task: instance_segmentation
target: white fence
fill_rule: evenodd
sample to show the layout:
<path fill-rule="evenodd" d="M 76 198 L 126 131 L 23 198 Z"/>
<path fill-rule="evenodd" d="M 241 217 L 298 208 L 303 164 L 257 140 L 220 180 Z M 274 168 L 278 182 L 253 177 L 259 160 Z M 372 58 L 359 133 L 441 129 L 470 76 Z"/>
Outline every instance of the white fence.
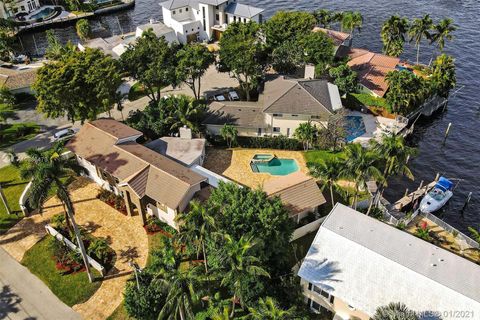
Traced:
<path fill-rule="evenodd" d="M 292 237 L 290 241 L 291 242 L 300 238 L 304 236 L 309 233 L 317 231 L 322 223 L 326 218 L 326 216 L 318 219 L 308 224 L 296 229 L 293 233 Z"/>
<path fill-rule="evenodd" d="M 57 240 L 62 242 L 66 245 L 72 250 L 80 252 L 79 248 L 73 243 L 69 240 L 67 239 L 57 231 L 54 228 L 47 224 L 45 228 L 48 234 L 52 235 Z M 95 260 L 89 256 L 87 256 L 89 264 L 98 271 L 103 275 L 101 276 L 105 276 L 106 272 L 104 267 L 99 263 Z"/>

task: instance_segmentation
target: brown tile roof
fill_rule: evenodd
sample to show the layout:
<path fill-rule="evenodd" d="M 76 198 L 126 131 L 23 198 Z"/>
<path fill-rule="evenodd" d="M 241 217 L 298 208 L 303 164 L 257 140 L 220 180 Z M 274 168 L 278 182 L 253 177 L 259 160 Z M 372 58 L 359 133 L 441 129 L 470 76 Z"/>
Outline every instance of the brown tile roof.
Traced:
<path fill-rule="evenodd" d="M 263 190 L 271 197 L 278 196 L 290 211 L 290 215 L 294 215 L 319 206 L 325 203 L 326 201 L 322 193 L 314 179 L 313 179 L 302 172 L 297 172 L 289 175 L 266 181 L 263 186 Z"/>
<path fill-rule="evenodd" d="M 385 78 L 389 71 L 395 71 L 396 65 L 400 62 L 399 58 L 387 56 L 382 54 L 374 53 L 363 49 L 351 48 L 347 54 L 350 58 L 347 64 L 358 73 L 359 82 L 364 86 L 382 98 L 388 89 L 388 85 Z"/>
<path fill-rule="evenodd" d="M 322 32 L 326 34 L 329 38 L 333 40 L 334 44 L 337 46 L 341 45 L 346 40 L 350 37 L 350 34 L 334 30 L 317 27 L 313 28 L 313 32 Z"/>
<path fill-rule="evenodd" d="M 0 86 L 4 86 L 9 89 L 12 90 L 27 88 L 31 87 L 36 80 L 37 72 L 37 68 L 31 68 L 22 70 L 0 67 Z"/>
<path fill-rule="evenodd" d="M 112 119 L 98 119 L 89 123 L 92 125 L 106 133 L 118 139 L 122 139 L 135 136 L 142 136 L 143 133 L 124 124 L 120 122 L 116 121 Z"/>
<path fill-rule="evenodd" d="M 146 195 L 155 200 L 175 210 L 192 187 L 207 179 L 178 163 L 135 142 L 131 141 L 117 144 L 119 139 L 126 138 L 130 133 L 133 138 L 137 136 L 139 131 L 133 129 L 129 130 L 123 127 L 128 127 L 120 123 L 113 125 L 112 120 L 104 121 L 95 120 L 94 124 L 90 123 L 85 124 L 70 142 L 65 146 L 74 153 L 106 171 L 123 183 L 127 183 L 140 198 Z M 106 128 L 106 132 L 98 127 Z"/>

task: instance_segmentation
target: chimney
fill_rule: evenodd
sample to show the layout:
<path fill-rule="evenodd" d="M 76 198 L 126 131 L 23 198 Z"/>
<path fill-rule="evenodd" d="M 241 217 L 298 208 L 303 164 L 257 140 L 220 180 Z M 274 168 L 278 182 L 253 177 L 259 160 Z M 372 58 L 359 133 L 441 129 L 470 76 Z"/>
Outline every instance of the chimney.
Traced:
<path fill-rule="evenodd" d="M 188 140 L 192 139 L 192 133 L 191 129 L 185 126 L 181 128 L 180 128 L 179 132 L 181 140 L 182 139 L 186 139 Z"/>
<path fill-rule="evenodd" d="M 315 66 L 311 64 L 306 64 L 305 67 L 304 78 L 310 80 L 315 78 Z"/>

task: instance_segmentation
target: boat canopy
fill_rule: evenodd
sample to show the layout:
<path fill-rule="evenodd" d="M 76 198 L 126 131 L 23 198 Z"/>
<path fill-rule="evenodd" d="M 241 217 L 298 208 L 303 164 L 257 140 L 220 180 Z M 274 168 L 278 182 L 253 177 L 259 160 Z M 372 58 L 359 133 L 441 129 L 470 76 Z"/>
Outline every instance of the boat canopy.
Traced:
<path fill-rule="evenodd" d="M 438 188 L 444 191 L 444 192 L 448 190 L 452 190 L 453 186 L 453 184 L 451 181 L 444 177 L 440 177 L 439 180 L 435 186 L 435 188 Z"/>

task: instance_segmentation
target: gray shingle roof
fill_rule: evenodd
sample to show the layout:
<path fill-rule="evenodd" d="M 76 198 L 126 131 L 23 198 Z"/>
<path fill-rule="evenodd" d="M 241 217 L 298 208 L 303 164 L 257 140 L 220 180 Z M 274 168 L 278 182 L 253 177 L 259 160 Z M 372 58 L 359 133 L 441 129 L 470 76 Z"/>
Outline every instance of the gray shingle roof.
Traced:
<path fill-rule="evenodd" d="M 188 166 L 192 165 L 198 158 L 202 156 L 205 147 L 206 141 L 205 139 L 185 139 L 178 137 L 162 137 L 145 145 L 149 148 L 178 162 L 180 162 Z"/>
<path fill-rule="evenodd" d="M 251 18 L 263 12 L 265 10 L 260 8 L 248 5 L 232 2 L 225 8 L 225 12 L 233 15 L 247 18 Z"/>
<path fill-rule="evenodd" d="M 209 109 L 209 114 L 203 123 L 213 125 L 220 125 L 229 124 L 246 128 L 265 128 L 266 126 L 263 113 L 262 112 L 262 107 L 253 105 L 251 106 L 245 104 L 245 102 L 228 102 L 229 105 L 217 102 L 211 102 Z"/>

